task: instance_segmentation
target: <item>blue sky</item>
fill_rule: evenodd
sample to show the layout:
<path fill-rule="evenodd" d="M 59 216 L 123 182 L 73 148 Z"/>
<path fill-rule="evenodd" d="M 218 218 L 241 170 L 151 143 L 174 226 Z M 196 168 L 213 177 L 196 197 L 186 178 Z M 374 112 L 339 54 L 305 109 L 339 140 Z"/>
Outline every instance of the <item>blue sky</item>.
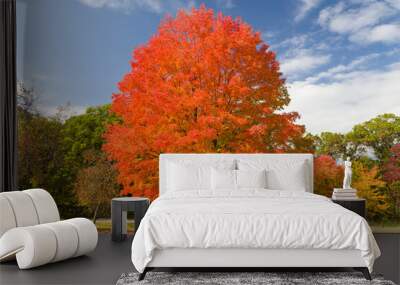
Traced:
<path fill-rule="evenodd" d="M 34 88 L 40 95 L 40 110 L 47 114 L 53 114 L 58 106 L 71 103 L 71 112 L 82 113 L 87 106 L 109 103 L 113 92 L 117 91 L 117 83 L 128 70 L 133 48 L 146 42 L 156 31 L 159 23 L 166 13 L 175 14 L 179 8 L 188 9 L 203 3 L 208 7 L 234 17 L 239 16 L 261 33 L 263 38 L 278 55 L 292 100 L 287 109 L 298 111 L 302 117 L 299 122 L 306 125 L 307 131 L 314 133 L 325 131 L 347 132 L 354 125 L 386 112 L 400 114 L 400 0 L 348 0 L 344 1 L 310 0 L 255 1 L 235 0 L 189 1 L 173 0 L 17 0 L 18 34 L 18 78 Z"/>

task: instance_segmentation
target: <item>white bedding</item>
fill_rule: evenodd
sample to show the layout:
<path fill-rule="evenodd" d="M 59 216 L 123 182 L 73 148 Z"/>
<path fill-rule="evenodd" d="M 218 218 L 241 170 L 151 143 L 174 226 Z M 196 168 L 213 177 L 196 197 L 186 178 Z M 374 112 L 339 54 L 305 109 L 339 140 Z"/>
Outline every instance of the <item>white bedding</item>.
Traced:
<path fill-rule="evenodd" d="M 155 249 L 176 248 L 260 248 L 319 249 L 359 249 L 367 267 L 372 271 L 374 260 L 381 254 L 367 222 L 360 216 L 332 202 L 327 198 L 319 195 L 297 191 L 286 191 L 258 189 L 243 190 L 238 191 L 223 191 L 213 192 L 186 191 L 178 193 L 174 192 L 164 194 L 153 202 L 138 228 L 132 244 L 132 261 L 136 269 L 141 273 L 152 258 Z"/>

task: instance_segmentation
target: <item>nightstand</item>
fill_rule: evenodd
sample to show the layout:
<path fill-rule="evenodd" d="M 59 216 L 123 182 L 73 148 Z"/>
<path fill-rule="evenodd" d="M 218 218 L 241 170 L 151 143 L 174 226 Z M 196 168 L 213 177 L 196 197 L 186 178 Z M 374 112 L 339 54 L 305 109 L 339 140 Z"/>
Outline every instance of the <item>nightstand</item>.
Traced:
<path fill-rule="evenodd" d="M 148 198 L 140 197 L 118 197 L 112 199 L 111 204 L 112 228 L 112 241 L 123 241 L 127 236 L 127 212 L 134 212 L 135 228 L 135 233 L 150 204 L 150 200 Z"/>
<path fill-rule="evenodd" d="M 358 214 L 364 218 L 366 217 L 366 200 L 362 198 L 353 198 L 351 199 L 341 199 L 343 200 L 337 199 L 332 199 L 332 203 L 333 202 L 340 205 L 345 208 L 354 212 Z"/>

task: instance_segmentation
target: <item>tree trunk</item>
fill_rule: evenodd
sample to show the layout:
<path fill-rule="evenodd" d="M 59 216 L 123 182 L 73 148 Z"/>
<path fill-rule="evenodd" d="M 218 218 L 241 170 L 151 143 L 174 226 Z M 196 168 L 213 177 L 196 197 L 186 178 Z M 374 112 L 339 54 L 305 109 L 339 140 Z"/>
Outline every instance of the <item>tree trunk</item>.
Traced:
<path fill-rule="evenodd" d="M 94 225 L 96 223 L 98 208 L 99 210 L 100 203 L 97 203 L 93 216 L 93 220 L 92 218 Z"/>

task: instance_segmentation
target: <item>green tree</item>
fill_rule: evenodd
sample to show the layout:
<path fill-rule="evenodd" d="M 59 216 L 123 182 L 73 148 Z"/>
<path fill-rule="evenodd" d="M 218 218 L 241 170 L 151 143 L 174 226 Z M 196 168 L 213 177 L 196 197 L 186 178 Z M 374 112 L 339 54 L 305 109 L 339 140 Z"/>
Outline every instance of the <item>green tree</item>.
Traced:
<path fill-rule="evenodd" d="M 339 133 L 327 132 L 322 132 L 319 137 L 315 140 L 316 144 L 316 153 L 319 155 L 328 155 L 333 157 L 336 159 L 343 159 L 347 154 L 347 143 L 344 135 Z"/>
<path fill-rule="evenodd" d="M 95 107 L 89 107 L 84 114 L 71 117 L 65 121 L 64 127 L 62 132 L 63 136 L 63 148 L 65 152 L 65 159 L 71 176 L 74 176 L 81 167 L 85 165 L 83 153 L 88 150 L 94 150 L 99 151 L 104 143 L 103 134 L 107 125 L 118 121 L 117 117 L 109 111 L 110 105 L 108 104 Z"/>
<path fill-rule="evenodd" d="M 354 126 L 351 131 L 345 134 L 330 132 L 323 132 L 315 139 L 316 155 L 329 155 L 337 159 L 345 159 L 348 155 L 353 159 L 357 159 L 370 156 L 370 150 L 372 150 L 378 160 L 382 163 L 389 155 L 391 147 L 400 141 L 400 117 L 393 114 L 382 114 L 370 120 Z"/>
<path fill-rule="evenodd" d="M 77 200 L 68 184 L 68 179 L 61 173 L 64 166 L 64 153 L 60 147 L 63 139 L 62 131 L 63 127 L 63 123 L 55 117 L 45 117 L 38 112 L 37 103 L 39 96 L 34 89 L 28 87 L 20 81 L 17 86 L 17 106 L 18 128 L 18 185 L 19 189 L 37 188 L 43 188 L 50 192 L 57 203 L 61 216 L 65 218 L 82 214 L 82 208 L 77 205 Z"/>
<path fill-rule="evenodd" d="M 365 153 L 368 147 L 373 149 L 375 155 L 380 162 L 382 162 L 389 157 L 391 147 L 400 141 L 400 117 L 393 114 L 382 114 L 368 121 L 354 126 L 351 132 L 349 132 L 346 136 L 347 143 L 351 145 L 355 153 Z"/>
<path fill-rule="evenodd" d="M 53 118 L 49 118 L 36 114 L 31 114 L 21 110 L 18 113 L 18 183 L 20 189 L 36 188 L 37 187 L 46 189 L 54 198 L 60 210 L 61 216 L 65 218 L 81 214 L 83 209 L 78 206 L 76 198 L 69 184 L 69 178 L 62 173 L 65 165 L 64 154 L 61 148 L 63 137 L 62 132 L 63 126 L 61 122 Z"/>
<path fill-rule="evenodd" d="M 40 114 L 36 104 L 39 96 L 32 88 L 28 88 L 22 83 L 18 83 L 17 96 L 18 108 L 18 173 L 19 187 L 23 189 L 37 187 L 43 188 L 50 192 L 56 201 L 63 218 L 84 214 L 84 208 L 79 205 L 74 189 L 75 180 L 79 170 L 85 167 L 84 152 L 88 150 L 100 151 L 103 141 L 102 136 L 107 124 L 117 120 L 115 116 L 108 113 L 109 105 L 88 108 L 85 114 L 71 117 L 65 120 L 65 115 L 60 107 L 58 114 L 52 117 L 47 117 Z"/>
<path fill-rule="evenodd" d="M 108 177 L 110 184 L 108 187 L 104 186 L 99 190 L 98 197 L 93 197 L 94 177 L 88 177 L 89 173 L 98 173 L 105 170 L 108 163 L 102 160 L 101 154 L 101 149 L 104 142 L 103 135 L 107 125 L 118 121 L 117 117 L 109 111 L 110 104 L 93 107 L 89 107 L 84 114 L 73 116 L 65 121 L 62 132 L 63 138 L 61 145 L 64 155 L 65 164 L 62 170 L 63 175 L 68 181 L 66 184 L 70 187 L 72 192 L 77 196 L 82 205 L 86 206 L 96 217 L 99 209 L 101 215 L 109 215 L 109 202 L 103 205 L 105 197 L 115 196 L 114 176 Z M 111 196 L 107 196 L 102 190 L 108 188 Z M 87 200 L 89 196 L 97 203 L 91 203 Z M 104 185 L 105 180 L 98 181 L 99 185 Z M 99 160 L 98 165 L 94 161 L 94 156 Z M 87 193 L 83 193 L 85 189 L 83 185 L 87 186 Z M 97 207 L 99 200 L 103 201 Z"/>

